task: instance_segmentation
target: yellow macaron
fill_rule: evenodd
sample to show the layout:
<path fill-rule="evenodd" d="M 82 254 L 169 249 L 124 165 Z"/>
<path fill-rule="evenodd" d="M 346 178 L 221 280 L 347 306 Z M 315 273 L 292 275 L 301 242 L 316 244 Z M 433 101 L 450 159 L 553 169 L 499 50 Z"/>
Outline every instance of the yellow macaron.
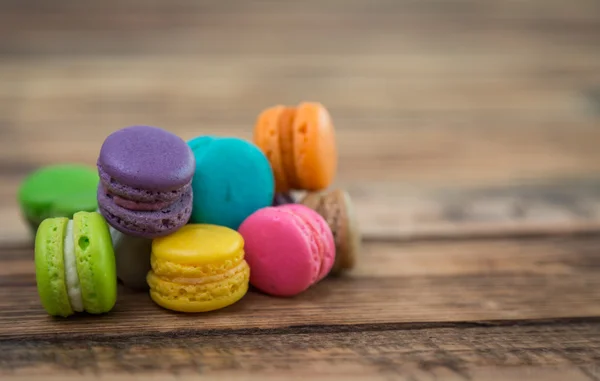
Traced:
<path fill-rule="evenodd" d="M 188 224 L 170 235 L 154 239 L 152 243 L 151 266 L 147 279 L 152 300 L 164 308 L 181 312 L 206 312 L 226 307 L 240 300 L 246 293 L 248 289 L 250 269 L 244 258 L 244 240 L 238 232 L 227 227 L 205 224 Z"/>

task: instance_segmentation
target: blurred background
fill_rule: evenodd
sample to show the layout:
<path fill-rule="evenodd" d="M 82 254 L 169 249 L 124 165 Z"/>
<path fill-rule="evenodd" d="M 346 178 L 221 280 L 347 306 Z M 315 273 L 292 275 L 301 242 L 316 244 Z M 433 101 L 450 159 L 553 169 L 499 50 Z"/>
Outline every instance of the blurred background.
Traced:
<path fill-rule="evenodd" d="M 15 192 L 26 174 L 46 164 L 78 162 L 94 166 L 101 143 L 112 130 L 143 123 L 168 129 L 185 139 L 204 134 L 232 135 L 249 139 L 259 111 L 276 104 L 296 104 L 304 100 L 321 102 L 330 110 L 337 132 L 340 164 L 335 186 L 347 189 L 354 199 L 366 237 L 409 237 L 448 234 L 479 234 L 546 229 L 594 229 L 599 227 L 600 113 L 600 2 L 593 0 L 506 0 L 409 0 L 203 1 L 109 0 L 89 2 L 71 0 L 33 1 L 0 1 L 0 241 L 24 241 L 28 231 L 20 218 Z"/>

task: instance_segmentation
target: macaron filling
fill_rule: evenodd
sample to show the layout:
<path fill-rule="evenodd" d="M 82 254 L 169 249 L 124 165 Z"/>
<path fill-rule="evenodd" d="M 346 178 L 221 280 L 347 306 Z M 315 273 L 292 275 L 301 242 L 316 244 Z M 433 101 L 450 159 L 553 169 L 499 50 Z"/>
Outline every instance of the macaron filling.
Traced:
<path fill-rule="evenodd" d="M 302 218 L 305 223 L 310 227 L 317 241 L 320 254 L 320 269 L 317 281 L 323 279 L 330 271 L 335 259 L 335 243 L 333 239 L 333 235 L 331 230 L 325 219 L 315 211 L 306 206 L 299 204 L 288 204 L 280 207 L 286 209 Z"/>
<path fill-rule="evenodd" d="M 66 230 L 64 240 L 64 263 L 67 291 L 71 307 L 75 312 L 83 312 L 84 310 L 83 301 L 79 278 L 77 270 L 75 247 L 73 228 L 73 220 L 69 220 L 66 226 Z"/>
<path fill-rule="evenodd" d="M 118 205 L 111 199 L 107 195 L 102 186 L 98 187 L 98 195 L 99 209 L 101 213 L 114 228 L 125 234 L 150 238 L 169 234 L 187 223 L 191 214 L 192 194 L 191 188 L 178 200 L 167 207 L 156 211 L 137 211 L 124 208 Z"/>
<path fill-rule="evenodd" d="M 286 213 L 292 216 L 292 219 L 306 240 L 310 248 L 310 252 L 312 253 L 312 266 L 311 283 L 314 283 L 318 281 L 324 256 L 324 246 L 317 237 L 317 232 L 313 227 L 306 217 L 284 206 L 278 208 L 280 212 Z"/>
<path fill-rule="evenodd" d="M 100 162 L 97 166 L 101 184 L 106 191 L 106 192 L 124 199 L 142 203 L 148 203 L 153 204 L 159 202 L 176 202 L 191 186 L 191 178 L 185 185 L 169 190 L 164 190 L 162 191 L 137 188 L 121 183 L 107 173 Z"/>
<path fill-rule="evenodd" d="M 242 262 L 229 277 L 216 281 L 208 283 L 201 282 L 199 283 L 179 283 L 169 279 L 165 279 L 150 271 L 147 276 L 147 281 L 149 285 L 151 298 L 160 305 L 165 308 L 188 312 L 199 312 L 208 311 L 224 307 L 233 303 L 240 299 L 247 291 L 248 287 L 248 281 L 250 269 L 246 262 Z"/>
<path fill-rule="evenodd" d="M 279 134 L 279 147 L 281 151 L 280 153 L 288 185 L 293 189 L 297 189 L 301 187 L 300 180 L 298 179 L 296 165 L 298 164 L 294 154 L 295 151 L 294 132 L 293 128 L 296 111 L 295 107 L 286 107 L 279 116 L 278 124 Z"/>
<path fill-rule="evenodd" d="M 197 278 L 178 276 L 180 277 L 173 277 L 161 276 L 162 279 L 175 283 L 181 284 L 200 285 L 213 283 L 217 283 L 222 281 L 233 277 L 237 274 L 246 270 L 247 264 L 245 261 L 240 261 L 237 265 L 223 272 L 204 277 L 195 277 Z"/>
<path fill-rule="evenodd" d="M 281 156 L 279 118 L 285 107 L 280 105 L 265 110 L 259 117 L 254 133 L 254 138 L 258 145 L 264 153 L 270 163 L 273 171 L 276 188 L 279 191 L 286 191 L 290 188 L 286 178 L 285 168 Z"/>
<path fill-rule="evenodd" d="M 162 201 L 163 202 L 158 201 L 154 203 L 136 201 L 127 199 L 119 196 L 107 190 L 107 196 L 113 200 L 117 205 L 122 207 L 126 209 L 137 211 L 155 211 L 163 209 L 167 207 L 172 204 L 172 202 Z"/>

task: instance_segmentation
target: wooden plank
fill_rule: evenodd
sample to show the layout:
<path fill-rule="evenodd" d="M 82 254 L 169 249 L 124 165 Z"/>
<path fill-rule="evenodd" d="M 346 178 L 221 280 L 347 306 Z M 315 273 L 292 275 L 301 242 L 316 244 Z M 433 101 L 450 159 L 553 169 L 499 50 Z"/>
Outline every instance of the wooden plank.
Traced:
<path fill-rule="evenodd" d="M 367 242 L 355 273 L 341 278 L 329 278 L 296 298 L 274 298 L 252 291 L 241 301 L 226 309 L 200 316 L 176 314 L 160 309 L 151 301 L 146 293 L 136 293 L 120 288 L 118 302 L 112 313 L 99 317 L 81 316 L 66 320 L 49 318 L 42 309 L 37 296 L 31 251 L 17 248 L 3 251 L 2 267 L 4 272 L 0 278 L 0 338 L 17 338 L 23 336 L 41 339 L 66 334 L 81 338 L 134 332 L 145 334 L 187 331 L 199 332 L 232 329 L 267 329 L 309 326 L 349 326 L 359 324 L 392 324 L 399 323 L 515 320 L 598 316 L 600 312 L 600 294 L 596 291 L 600 283 L 597 272 L 600 261 L 600 238 L 592 236 L 558 239 L 485 240 L 478 242 L 427 242 L 402 245 L 393 243 Z"/>
<path fill-rule="evenodd" d="M 191 55 L 114 57 L 84 58 L 58 57 L 40 62 L 16 56 L 10 57 L 0 66 L 5 84 L 0 91 L 1 99 L 24 102 L 18 109 L 6 108 L 29 122 L 79 119 L 87 113 L 114 115 L 137 117 L 147 115 L 153 118 L 169 111 L 178 113 L 162 117 L 173 118 L 180 114 L 186 124 L 194 123 L 193 115 L 215 121 L 240 123 L 247 119 L 253 120 L 261 109 L 276 103 L 294 103 L 306 99 L 316 99 L 328 106 L 334 115 L 350 119 L 369 117 L 374 120 L 401 116 L 416 123 L 415 116 L 427 117 L 442 112 L 451 123 L 456 120 L 456 113 L 466 113 L 471 118 L 484 112 L 495 114 L 488 121 L 492 124 L 521 117 L 549 122 L 577 116 L 583 121 L 587 111 L 587 92 L 594 89 L 600 75 L 599 52 L 587 50 L 547 62 L 550 57 L 567 51 L 533 53 L 514 56 L 498 53 L 449 56 L 434 50 L 406 56 L 400 53 L 326 56 L 317 58 L 292 52 L 282 55 L 237 54 L 231 57 Z M 55 107 L 69 112 L 64 114 L 49 111 Z M 28 112 L 31 107 L 40 107 L 37 113 Z"/>
<path fill-rule="evenodd" d="M 0 180 L 0 241 L 26 241 L 27 231 L 14 204 L 18 183 L 28 171 L 49 163 L 76 161 L 93 165 L 102 140 L 110 131 L 130 124 L 147 123 L 165 127 L 187 139 L 199 134 L 223 134 L 249 138 L 256 114 L 266 106 L 309 99 L 322 101 L 332 111 L 339 133 L 340 168 L 337 184 L 352 191 L 366 237 L 401 238 L 588 231 L 598 229 L 596 195 L 579 202 L 571 198 L 581 193 L 580 182 L 591 181 L 600 170 L 597 87 L 600 76 L 600 54 L 595 47 L 599 21 L 598 2 L 583 0 L 567 4 L 558 1 L 488 2 L 483 6 L 474 1 L 374 2 L 309 2 L 313 6 L 263 1 L 201 4 L 185 1 L 169 3 L 132 1 L 85 4 L 64 0 L 50 7 L 39 4 L 36 13 L 16 2 L 0 3 L 0 30 L 7 29 L 0 39 Z M 535 180 L 562 187 L 574 178 L 579 182 L 563 192 L 571 206 L 549 201 L 547 195 L 526 202 L 516 188 Z M 478 194 L 474 200 L 449 194 Z"/>
<path fill-rule="evenodd" d="M 410 127 L 408 122 L 396 119 L 382 120 L 350 120 L 338 118 L 337 138 L 339 150 L 338 180 L 393 181 L 418 185 L 436 183 L 470 184 L 539 179 L 547 180 L 561 176 L 580 177 L 593 175 L 599 171 L 600 154 L 592 144 L 600 138 L 596 123 L 576 121 L 567 129 L 563 123 L 544 122 L 530 122 L 526 128 L 505 123 L 491 123 L 489 129 L 482 129 L 476 122 L 452 123 L 441 126 L 433 126 L 427 122 L 419 123 L 419 128 Z M 138 124 L 146 119 L 138 117 L 125 117 L 114 111 L 113 116 L 121 122 L 99 123 L 99 119 L 88 119 L 96 113 L 89 113 L 87 122 L 81 121 L 82 130 L 72 132 L 68 127 L 79 123 L 47 121 L 50 130 L 42 130 L 43 121 L 32 123 L 16 120 L 8 138 L 1 143 L 2 150 L 0 156 L 4 163 L 3 172 L 8 172 L 13 165 L 18 169 L 71 160 L 94 164 L 105 137 L 115 130 L 130 125 Z M 187 122 L 150 123 L 170 130 L 185 139 L 204 134 L 215 134 L 251 139 L 254 120 L 250 117 L 245 121 L 240 121 L 236 127 L 217 122 L 204 128 Z M 368 122 L 374 130 L 364 130 L 359 127 Z"/>
<path fill-rule="evenodd" d="M 449 238 L 464 238 L 566 234 L 600 231 L 600 182 L 595 179 L 562 178 L 550 181 L 513 181 L 498 185 L 422 187 L 388 183 L 375 183 L 361 184 L 348 181 L 340 185 L 348 190 L 356 204 L 357 213 L 365 237 L 372 239 L 394 239 L 399 240 Z"/>
<path fill-rule="evenodd" d="M 594 46 L 598 28 L 598 4 L 593 1 L 580 0 L 573 3 L 505 2 L 494 4 L 488 1 L 485 7 L 474 1 L 427 1 L 415 3 L 410 1 L 345 2 L 339 0 L 299 5 L 286 2 L 249 2 L 220 5 L 214 2 L 192 6 L 187 2 L 166 6 L 157 6 L 155 2 L 142 6 L 136 1 L 124 5 L 104 4 L 92 6 L 69 2 L 58 8 L 40 7 L 38 12 L 31 12 L 28 8 L 7 6 L 0 23 L 8 31 L 13 32 L 13 38 L 2 41 L 1 50 L 14 54 L 31 53 L 38 54 L 102 54 L 113 53 L 126 54 L 153 51 L 173 54 L 177 53 L 202 52 L 206 54 L 227 54 L 232 51 L 275 53 L 289 51 L 291 43 L 296 51 L 325 53 L 366 50 L 384 52 L 389 51 L 390 45 L 386 40 L 372 38 L 393 35 L 397 42 L 396 47 L 422 48 L 426 46 L 459 47 L 464 45 L 460 41 L 479 44 L 492 42 L 487 50 L 500 49 L 507 52 L 510 46 L 520 46 L 519 51 L 525 51 L 550 36 L 572 48 L 585 44 L 590 48 Z M 64 40 L 63 45 L 47 43 L 57 38 Z M 88 44 L 89 39 L 94 39 L 98 44 Z M 517 37 L 527 34 L 527 40 Z M 325 34 L 328 38 L 316 39 Z M 238 33 L 241 28 L 248 33 Z"/>
<path fill-rule="evenodd" d="M 485 108 L 468 112 L 448 102 L 467 82 L 489 95 L 498 89 L 488 80 L 499 74 L 506 77 L 498 84 L 515 86 L 513 92 L 521 92 L 524 86 L 517 81 L 541 75 L 535 84 L 552 83 L 548 76 L 528 69 L 537 65 L 536 60 L 506 59 L 494 69 L 483 70 L 478 78 L 456 60 L 426 66 L 426 57 L 411 60 L 399 57 L 388 64 L 381 55 L 376 65 L 366 59 L 351 60 L 357 66 L 339 79 L 365 83 L 362 78 L 350 75 L 354 70 L 376 72 L 379 66 L 398 77 L 418 75 L 413 84 L 442 83 L 447 84 L 426 86 L 423 99 L 413 103 L 417 109 L 394 111 L 380 102 L 366 105 L 351 95 L 345 97 L 331 91 L 328 95 L 338 130 L 340 165 L 337 186 L 346 187 L 357 200 L 359 216 L 367 237 L 467 236 L 471 235 L 589 230 L 597 229 L 597 205 L 593 175 L 600 170 L 600 153 L 594 143 L 600 138 L 596 117 L 583 113 L 583 103 L 559 102 L 563 110 L 545 102 L 540 89 L 540 108 L 553 110 L 542 113 L 532 103 L 516 112 L 523 102 L 517 100 L 513 106 L 491 100 L 505 109 Z M 310 65 L 318 70 L 313 61 L 305 57 L 296 63 L 289 59 L 268 60 L 255 57 L 247 67 L 240 63 L 221 64 L 214 58 L 197 70 L 196 61 L 188 59 L 147 60 L 140 58 L 95 60 L 84 59 L 75 64 L 75 76 L 66 59 L 57 59 L 44 63 L 9 63 L 4 66 L 8 85 L 1 89 L 5 107 L 0 154 L 2 179 L 0 211 L 4 221 L 16 221 L 1 229 L 0 240 L 23 241 L 28 236 L 25 226 L 19 219 L 15 202 L 18 183 L 25 174 L 41 165 L 66 161 L 76 161 L 93 165 L 101 142 L 114 129 L 143 120 L 152 120 L 187 139 L 199 134 L 224 134 L 249 139 L 256 112 L 269 102 L 277 102 L 277 92 L 249 107 L 245 99 L 257 99 L 235 86 L 222 88 L 223 94 L 214 96 L 215 78 L 212 86 L 201 86 L 214 75 L 224 79 L 237 72 L 224 83 L 241 83 L 249 72 L 265 78 L 264 66 L 280 67 L 283 79 L 291 76 L 286 97 L 305 81 L 292 75 L 298 66 Z M 600 69 L 589 62 L 600 62 L 590 57 L 575 65 L 571 59 L 557 59 L 553 70 L 572 70 L 564 79 L 567 83 L 553 82 L 552 88 L 566 97 L 571 86 L 577 87 L 590 80 Z M 533 185 L 545 196 L 522 196 L 520 188 L 531 188 L 526 182 L 542 181 L 542 185 Z M 361 93 L 383 94 L 384 82 L 376 77 L 376 85 Z M 571 209 L 549 198 L 564 198 L 571 204 L 584 204 Z M 329 58 L 318 65 L 334 68 L 341 60 Z M 474 101 L 485 96 L 475 91 L 468 105 L 482 105 Z M 441 93 L 448 96 L 416 110 Z M 202 73 L 195 82 L 190 80 L 189 72 Z M 475 201 L 466 196 L 458 201 L 449 199 L 476 193 Z M 573 199 L 582 193 L 588 193 L 581 202 Z M 156 72 L 180 74 L 156 77 Z M 449 62 L 455 65 L 452 69 L 441 69 Z M 394 72 L 393 65 L 401 65 L 401 72 Z M 199 110 L 196 100 L 208 107 Z M 265 81 L 266 86 L 275 86 L 275 81 Z M 230 101 L 237 106 L 225 110 Z M 494 67 L 481 61 L 483 67 Z M 549 187 L 560 187 L 557 193 Z"/>
<path fill-rule="evenodd" d="M 338 180 L 333 186 L 347 189 L 353 199 L 363 238 L 368 240 L 379 239 L 404 241 L 411 240 L 450 238 L 459 239 L 483 237 L 565 235 L 600 231 L 600 179 L 564 179 L 542 182 L 516 182 L 512 185 L 468 186 L 435 185 L 425 186 L 402 184 L 395 182 L 360 182 L 351 180 Z M 0 243 L 13 244 L 28 242 L 32 236 L 16 203 L 16 194 L 22 174 L 8 174 L 0 188 Z M 17 173 L 22 170 L 17 167 Z"/>
<path fill-rule="evenodd" d="M 42 340 L 0 340 L 0 375 L 3 380 L 38 379 L 53 379 L 51 375 L 60 375 L 60 379 L 114 379 L 187 380 L 197 376 L 206 379 L 299 379 L 303 377 L 317 380 L 350 379 L 426 381 L 435 379 L 454 380 L 492 379 L 497 380 L 531 379 L 558 380 L 595 380 L 598 375 L 597 361 L 600 354 L 600 322 L 582 322 L 540 324 L 503 326 L 452 325 L 438 328 L 410 326 L 393 330 L 382 327 L 364 326 L 350 332 L 327 327 L 317 334 L 290 330 L 204 334 L 182 332 L 177 334 L 125 335 L 109 335 L 103 338 L 89 337 L 82 340 L 60 335 Z"/>

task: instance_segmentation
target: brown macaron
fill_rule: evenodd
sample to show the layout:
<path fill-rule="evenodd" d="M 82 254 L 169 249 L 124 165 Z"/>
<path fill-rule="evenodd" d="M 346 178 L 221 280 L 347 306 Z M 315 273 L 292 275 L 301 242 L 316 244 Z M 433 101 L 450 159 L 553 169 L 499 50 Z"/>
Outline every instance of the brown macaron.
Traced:
<path fill-rule="evenodd" d="M 361 234 L 355 214 L 351 198 L 347 192 L 339 189 L 316 193 L 309 193 L 299 202 L 302 204 L 314 210 L 322 216 L 327 222 L 333 233 L 336 249 L 336 258 L 331 273 L 337 275 L 343 272 L 354 268 L 361 245 Z"/>

